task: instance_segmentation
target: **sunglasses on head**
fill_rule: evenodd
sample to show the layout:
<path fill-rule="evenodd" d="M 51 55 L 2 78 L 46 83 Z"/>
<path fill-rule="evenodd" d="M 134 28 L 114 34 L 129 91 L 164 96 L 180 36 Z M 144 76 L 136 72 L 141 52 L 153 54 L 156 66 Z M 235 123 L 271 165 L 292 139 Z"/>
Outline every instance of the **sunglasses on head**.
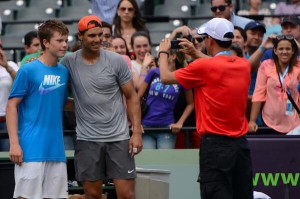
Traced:
<path fill-rule="evenodd" d="M 218 8 L 220 12 L 221 10 L 221 12 L 225 10 L 228 5 L 221 5 L 219 6 L 215 6 L 211 7 L 211 11 L 214 12 L 218 11 L 217 10 Z"/>
<path fill-rule="evenodd" d="M 134 10 L 134 8 L 130 7 L 131 8 L 121 7 L 119 9 L 124 12 L 125 12 L 127 8 L 128 12 L 133 12 Z"/>
<path fill-rule="evenodd" d="M 292 40 L 295 38 L 291 35 L 277 35 L 276 38 L 278 41 L 285 39 L 288 40 Z"/>

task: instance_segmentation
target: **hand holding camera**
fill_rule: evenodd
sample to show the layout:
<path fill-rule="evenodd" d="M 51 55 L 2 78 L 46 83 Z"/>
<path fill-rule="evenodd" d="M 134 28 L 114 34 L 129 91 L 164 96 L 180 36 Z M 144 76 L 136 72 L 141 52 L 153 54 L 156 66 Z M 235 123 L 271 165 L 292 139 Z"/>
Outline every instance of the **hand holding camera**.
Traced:
<path fill-rule="evenodd" d="M 183 45 L 179 45 L 180 41 L 178 39 L 176 40 L 172 40 L 171 43 L 171 49 L 176 50 L 184 48 L 181 46 Z M 190 43 L 192 40 L 192 36 L 191 35 L 187 35 L 189 36 L 181 37 L 189 41 Z"/>

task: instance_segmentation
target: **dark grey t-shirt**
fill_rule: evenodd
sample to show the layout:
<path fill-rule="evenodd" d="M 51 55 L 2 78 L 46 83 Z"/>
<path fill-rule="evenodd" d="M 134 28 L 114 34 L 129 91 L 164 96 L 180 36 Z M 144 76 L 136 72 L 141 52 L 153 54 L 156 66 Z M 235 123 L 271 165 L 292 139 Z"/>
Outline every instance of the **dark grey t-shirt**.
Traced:
<path fill-rule="evenodd" d="M 125 107 L 122 96 L 122 92 L 120 86 L 127 83 L 132 80 L 132 76 L 124 59 L 119 54 L 101 49 L 98 61 L 94 64 L 90 65 L 86 64 L 82 58 L 81 50 L 67 55 L 62 59 L 61 63 L 69 69 L 72 91 L 74 96 L 76 115 L 77 128 L 76 129 L 78 140 L 83 140 L 99 142 L 109 142 L 129 139 L 129 131 Z"/>

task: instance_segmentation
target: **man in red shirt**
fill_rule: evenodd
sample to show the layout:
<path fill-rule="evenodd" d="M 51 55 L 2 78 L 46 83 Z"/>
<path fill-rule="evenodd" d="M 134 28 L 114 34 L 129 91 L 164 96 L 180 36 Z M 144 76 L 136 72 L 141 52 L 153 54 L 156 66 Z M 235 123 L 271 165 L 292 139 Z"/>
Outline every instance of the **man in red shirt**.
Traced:
<path fill-rule="evenodd" d="M 207 23 L 205 27 L 204 41 L 208 52 L 212 57 L 198 59 L 191 63 L 185 67 L 174 72 L 170 72 L 168 68 L 168 61 L 170 46 L 170 41 L 167 39 L 163 39 L 160 45 L 159 58 L 161 79 L 163 84 L 170 84 L 179 83 L 187 89 L 194 88 L 197 130 L 203 137 L 200 148 L 200 172 L 198 180 L 200 182 L 201 194 L 201 199 L 248 199 L 253 198 L 252 171 L 252 166 L 250 152 L 245 135 L 248 130 L 248 124 L 245 114 L 248 92 L 250 81 L 250 64 L 246 59 L 231 55 L 229 48 L 232 42 L 234 29 L 233 24 L 228 20 L 221 18 L 214 18 Z M 187 47 L 185 42 L 181 42 L 183 48 Z"/>

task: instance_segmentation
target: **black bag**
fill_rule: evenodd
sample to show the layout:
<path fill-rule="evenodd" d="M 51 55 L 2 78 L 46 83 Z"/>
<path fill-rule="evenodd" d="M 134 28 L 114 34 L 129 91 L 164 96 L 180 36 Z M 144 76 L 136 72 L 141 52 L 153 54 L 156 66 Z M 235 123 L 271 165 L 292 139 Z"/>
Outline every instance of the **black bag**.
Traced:
<path fill-rule="evenodd" d="M 155 72 L 152 76 L 151 80 L 148 85 L 147 89 L 143 97 L 142 96 L 140 107 L 141 105 L 141 109 L 142 119 L 145 116 L 149 108 L 146 102 L 147 100 L 150 87 L 151 84 L 155 77 L 157 76 Z"/>
<path fill-rule="evenodd" d="M 288 98 L 297 112 L 300 117 L 300 109 L 299 108 L 293 99 L 290 93 L 286 90 L 286 95 L 287 93 Z M 280 77 L 279 73 L 278 72 L 279 81 L 281 85 L 281 88 L 283 88 L 283 87 Z"/>
<path fill-rule="evenodd" d="M 141 100 L 141 110 L 142 118 L 145 116 L 149 108 L 147 104 L 146 105 L 147 98 L 147 94 L 145 97 L 145 94 Z"/>

